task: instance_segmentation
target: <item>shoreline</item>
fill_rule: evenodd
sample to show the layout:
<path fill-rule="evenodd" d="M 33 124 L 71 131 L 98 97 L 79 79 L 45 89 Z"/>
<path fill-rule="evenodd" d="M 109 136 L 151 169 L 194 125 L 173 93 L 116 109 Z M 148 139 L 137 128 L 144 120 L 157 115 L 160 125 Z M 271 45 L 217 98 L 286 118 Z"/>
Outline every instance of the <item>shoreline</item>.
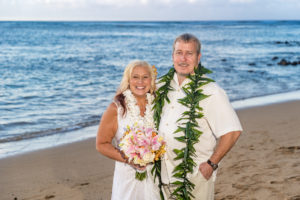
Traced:
<path fill-rule="evenodd" d="M 98 125 L 95 125 L 69 132 L 55 134 L 53 135 L 36 138 L 18 141 L 16 142 L 0 143 L 0 159 L 7 158 L 11 156 L 20 155 L 44 149 L 56 147 L 63 145 L 80 141 L 95 137 L 97 131 Z M 296 101 L 300 100 L 300 90 L 284 93 L 256 97 L 234 101 L 233 100 L 232 104 L 235 110 L 238 110 L 252 108 L 274 104 Z M 82 133 L 86 133 L 83 135 Z"/>
<path fill-rule="evenodd" d="M 284 93 L 279 93 L 262 96 L 254 97 L 233 101 L 232 102 L 232 106 L 233 106 L 235 110 L 251 108 L 256 107 L 269 105 L 274 104 L 289 102 L 295 101 L 299 101 L 300 99 L 300 90 L 295 90 L 297 91 L 292 91 Z"/>
<path fill-rule="evenodd" d="M 236 110 L 241 121 L 244 131 L 237 143 L 225 157 L 220 165 L 215 186 L 215 200 L 228 199 L 267 199 L 280 200 L 284 199 L 291 200 L 300 198 L 299 186 L 300 182 L 300 163 L 299 159 L 300 151 L 299 133 L 300 127 L 300 101 L 289 101 L 291 102 L 280 103 Z M 28 200 L 47 199 L 81 200 L 88 199 L 110 199 L 113 174 L 114 162 L 98 153 L 95 148 L 95 137 L 84 140 L 49 148 L 0 159 L 1 186 L 0 193 L 1 199 L 24 199 Z"/>

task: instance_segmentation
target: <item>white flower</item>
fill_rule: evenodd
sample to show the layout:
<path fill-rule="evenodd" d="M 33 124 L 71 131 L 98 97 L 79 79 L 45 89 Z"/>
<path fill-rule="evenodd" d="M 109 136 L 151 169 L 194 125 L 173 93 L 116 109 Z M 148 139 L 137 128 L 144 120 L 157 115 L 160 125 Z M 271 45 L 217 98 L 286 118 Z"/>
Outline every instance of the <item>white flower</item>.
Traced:
<path fill-rule="evenodd" d="M 149 163 L 153 162 L 155 157 L 154 153 L 149 152 L 145 154 L 142 159 L 143 159 L 145 163 Z"/>
<path fill-rule="evenodd" d="M 145 127 L 149 127 L 154 128 L 154 121 L 153 116 L 152 103 L 154 99 L 154 96 L 149 93 L 146 94 L 147 101 L 146 108 L 143 118 L 140 114 L 140 109 L 134 96 L 130 90 L 131 89 L 128 89 L 124 91 L 123 94 L 125 97 L 125 102 L 127 106 L 127 113 L 129 116 L 131 122 L 137 123 L 142 125 Z"/>

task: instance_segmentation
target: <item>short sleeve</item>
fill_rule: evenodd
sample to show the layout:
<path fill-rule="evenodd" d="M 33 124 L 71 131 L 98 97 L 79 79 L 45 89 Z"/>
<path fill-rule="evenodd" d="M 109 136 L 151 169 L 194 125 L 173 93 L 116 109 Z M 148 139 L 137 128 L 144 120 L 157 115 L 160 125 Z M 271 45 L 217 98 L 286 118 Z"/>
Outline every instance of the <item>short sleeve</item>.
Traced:
<path fill-rule="evenodd" d="M 216 84 L 214 84 L 210 89 L 209 93 L 210 95 L 207 99 L 207 106 L 204 110 L 204 116 L 207 120 L 212 131 L 214 135 L 218 138 L 227 133 L 234 131 L 242 131 L 242 128 L 240 122 L 236 113 L 231 104 L 225 91 Z"/>

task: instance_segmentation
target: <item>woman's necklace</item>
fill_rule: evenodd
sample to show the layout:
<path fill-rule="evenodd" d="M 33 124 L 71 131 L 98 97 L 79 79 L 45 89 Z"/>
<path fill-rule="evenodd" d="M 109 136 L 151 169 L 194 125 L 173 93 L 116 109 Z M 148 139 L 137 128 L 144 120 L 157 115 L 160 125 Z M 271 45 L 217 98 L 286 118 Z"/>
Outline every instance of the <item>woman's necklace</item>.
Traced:
<path fill-rule="evenodd" d="M 136 99 L 130 90 L 131 89 L 128 89 L 124 91 L 123 94 L 125 97 L 125 102 L 127 106 L 127 110 L 128 116 L 130 121 L 134 123 L 142 123 L 141 125 L 145 127 L 149 127 L 154 128 L 153 112 L 152 107 L 152 103 L 154 99 L 154 96 L 149 93 L 146 93 L 146 98 L 147 102 L 144 114 L 144 116 L 141 116 L 141 112 Z"/>

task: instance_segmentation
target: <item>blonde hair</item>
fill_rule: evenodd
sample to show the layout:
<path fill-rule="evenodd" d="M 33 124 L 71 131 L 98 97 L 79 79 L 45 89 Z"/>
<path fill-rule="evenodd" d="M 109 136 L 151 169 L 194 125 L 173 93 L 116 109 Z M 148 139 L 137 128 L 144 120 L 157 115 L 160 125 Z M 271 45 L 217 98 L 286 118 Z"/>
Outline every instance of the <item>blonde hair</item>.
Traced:
<path fill-rule="evenodd" d="M 151 76 L 151 83 L 150 92 L 152 95 L 155 91 L 155 85 L 156 75 L 154 71 L 148 62 L 140 60 L 133 60 L 127 65 L 124 71 L 123 75 L 119 88 L 117 92 L 117 95 L 122 93 L 126 90 L 129 89 L 129 84 L 130 78 L 135 67 L 142 67 L 146 68 L 149 72 Z"/>

